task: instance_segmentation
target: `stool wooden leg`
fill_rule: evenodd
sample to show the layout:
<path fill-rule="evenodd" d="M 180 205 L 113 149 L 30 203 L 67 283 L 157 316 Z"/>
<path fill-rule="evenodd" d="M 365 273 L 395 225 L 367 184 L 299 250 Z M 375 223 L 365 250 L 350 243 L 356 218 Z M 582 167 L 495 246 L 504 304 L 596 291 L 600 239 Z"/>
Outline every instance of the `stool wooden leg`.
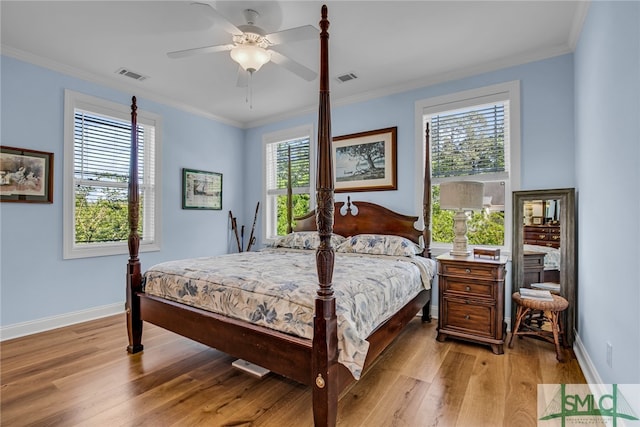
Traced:
<path fill-rule="evenodd" d="M 563 358 L 562 351 L 560 347 L 559 338 L 558 313 L 553 311 L 549 314 L 551 314 L 552 329 L 553 334 L 557 360 L 563 363 Z"/>
<path fill-rule="evenodd" d="M 513 339 L 515 335 L 517 335 L 519 328 L 523 318 L 524 318 L 529 311 L 529 309 L 519 305 L 517 308 L 516 319 L 516 323 L 513 331 L 512 332 L 508 345 L 509 349 L 513 347 Z"/>

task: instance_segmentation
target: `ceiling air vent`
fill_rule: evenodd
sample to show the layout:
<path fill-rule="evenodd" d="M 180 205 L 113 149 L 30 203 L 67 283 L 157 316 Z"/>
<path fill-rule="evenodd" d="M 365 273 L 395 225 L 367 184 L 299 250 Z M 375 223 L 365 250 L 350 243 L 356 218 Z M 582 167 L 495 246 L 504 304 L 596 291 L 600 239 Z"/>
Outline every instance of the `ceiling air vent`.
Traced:
<path fill-rule="evenodd" d="M 125 76 L 139 81 L 143 81 L 147 79 L 148 77 L 132 71 L 124 68 L 121 68 L 116 71 L 117 74 Z"/>
<path fill-rule="evenodd" d="M 341 83 L 347 82 L 358 78 L 356 74 L 351 72 L 338 76 L 336 79 Z"/>

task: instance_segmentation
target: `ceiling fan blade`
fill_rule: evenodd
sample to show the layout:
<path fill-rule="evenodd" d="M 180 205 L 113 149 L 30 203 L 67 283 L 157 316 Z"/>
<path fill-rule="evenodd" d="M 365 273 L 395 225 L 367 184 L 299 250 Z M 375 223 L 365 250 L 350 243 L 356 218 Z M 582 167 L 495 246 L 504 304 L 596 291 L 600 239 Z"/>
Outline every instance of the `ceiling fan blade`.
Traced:
<path fill-rule="evenodd" d="M 176 51 L 171 52 L 167 53 L 167 57 L 174 59 L 186 57 L 195 55 L 211 53 L 219 52 L 224 51 L 229 51 L 235 46 L 232 44 L 227 44 L 223 45 L 217 45 L 194 48 Z"/>
<path fill-rule="evenodd" d="M 283 67 L 293 73 L 308 81 L 314 80 L 317 76 L 316 72 L 297 62 L 285 56 L 278 52 L 273 50 L 268 50 L 271 54 L 271 61 Z"/>
<path fill-rule="evenodd" d="M 248 72 L 244 70 L 241 66 L 238 66 L 237 79 L 237 87 L 247 87 L 248 85 Z"/>
<path fill-rule="evenodd" d="M 319 35 L 319 30 L 311 25 L 306 25 L 272 33 L 265 36 L 272 45 L 276 45 L 288 42 L 300 41 L 301 40 L 317 39 Z"/>
<path fill-rule="evenodd" d="M 223 30 L 233 35 L 239 35 L 244 33 L 239 29 L 224 16 L 217 11 L 211 4 L 202 2 L 192 2 L 191 5 L 200 9 L 203 13 L 207 15 L 213 19 L 215 24 L 219 25 Z"/>

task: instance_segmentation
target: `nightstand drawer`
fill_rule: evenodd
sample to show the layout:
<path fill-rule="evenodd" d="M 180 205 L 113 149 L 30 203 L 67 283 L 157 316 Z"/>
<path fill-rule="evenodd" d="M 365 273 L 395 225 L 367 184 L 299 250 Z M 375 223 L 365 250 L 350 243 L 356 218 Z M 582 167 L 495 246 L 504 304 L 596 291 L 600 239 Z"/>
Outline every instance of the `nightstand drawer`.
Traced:
<path fill-rule="evenodd" d="M 530 232 L 525 232 L 524 237 L 525 240 L 547 240 L 549 239 L 549 235 L 542 230 L 538 231 Z"/>
<path fill-rule="evenodd" d="M 450 330 L 457 330 L 490 337 L 494 336 L 493 324 L 492 320 L 494 316 L 494 307 L 491 305 L 480 304 L 476 301 L 469 301 L 469 304 L 463 300 L 444 298 L 446 318 L 446 328 Z"/>
<path fill-rule="evenodd" d="M 448 277 L 447 279 L 442 281 L 441 285 L 443 288 L 443 292 L 459 294 L 460 296 L 479 297 L 484 297 L 493 300 L 496 286 L 492 282 L 468 281 L 457 280 L 456 278 Z"/>
<path fill-rule="evenodd" d="M 493 279 L 496 271 L 495 267 L 491 265 L 484 265 L 477 263 L 468 263 L 467 265 L 459 264 L 441 264 L 442 270 L 441 275 L 467 277 Z"/>
<path fill-rule="evenodd" d="M 524 257 L 524 267 L 527 268 L 533 268 L 537 267 L 545 265 L 544 264 L 544 253 L 527 253 L 525 250 Z"/>

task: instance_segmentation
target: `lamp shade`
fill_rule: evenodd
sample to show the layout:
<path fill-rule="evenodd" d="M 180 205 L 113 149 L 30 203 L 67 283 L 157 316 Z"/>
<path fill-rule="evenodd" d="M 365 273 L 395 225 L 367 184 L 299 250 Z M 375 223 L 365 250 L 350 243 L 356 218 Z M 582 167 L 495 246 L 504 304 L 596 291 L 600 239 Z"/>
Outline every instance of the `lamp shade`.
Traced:
<path fill-rule="evenodd" d="M 440 185 L 440 207 L 443 209 L 450 209 L 477 210 L 483 207 L 484 184 L 482 182 L 466 181 L 458 181 L 456 182 L 445 182 Z"/>
<path fill-rule="evenodd" d="M 270 52 L 254 44 L 243 44 L 235 47 L 230 51 L 231 58 L 235 61 L 246 71 L 254 72 L 259 70 L 263 65 L 270 61 L 271 57 Z"/>

